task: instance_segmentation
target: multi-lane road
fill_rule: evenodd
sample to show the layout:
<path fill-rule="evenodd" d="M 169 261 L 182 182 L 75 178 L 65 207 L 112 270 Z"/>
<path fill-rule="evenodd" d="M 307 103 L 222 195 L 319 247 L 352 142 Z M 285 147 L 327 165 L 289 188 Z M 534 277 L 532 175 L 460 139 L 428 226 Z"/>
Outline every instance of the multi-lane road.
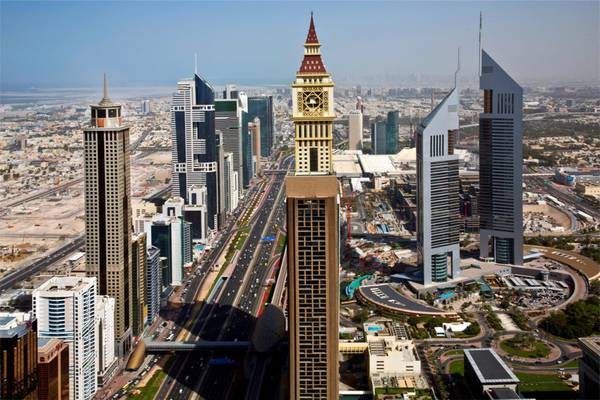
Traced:
<path fill-rule="evenodd" d="M 255 193 L 260 199 L 249 222 L 250 230 L 245 243 L 234 260 L 235 264 L 231 273 L 215 295 L 212 302 L 203 305 L 202 310 L 193 321 L 189 340 L 215 340 L 246 341 L 250 339 L 253 331 L 257 311 L 262 300 L 261 291 L 269 274 L 275 242 L 264 238 L 273 236 L 282 225 L 284 216 L 283 185 L 285 173 L 279 172 L 271 175 L 266 185 L 263 193 Z M 155 398 L 174 399 L 202 398 L 207 400 L 214 399 L 243 398 L 246 390 L 244 379 L 239 379 L 244 370 L 238 359 L 233 364 L 215 365 L 211 360 L 211 355 L 180 355 L 176 359 Z M 282 161 L 282 165 L 286 170 L 291 164 L 291 157 Z M 230 240 L 232 236 L 225 231 L 224 240 Z"/>

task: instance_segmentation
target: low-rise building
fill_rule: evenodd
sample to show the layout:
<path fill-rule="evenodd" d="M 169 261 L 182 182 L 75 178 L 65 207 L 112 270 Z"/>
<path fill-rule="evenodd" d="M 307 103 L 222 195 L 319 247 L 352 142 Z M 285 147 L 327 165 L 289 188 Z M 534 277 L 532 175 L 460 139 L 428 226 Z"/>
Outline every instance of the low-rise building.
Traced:
<path fill-rule="evenodd" d="M 492 348 L 483 348 L 479 349 L 464 349 L 464 375 L 468 385 L 471 387 L 475 396 L 484 395 L 492 389 L 503 388 L 507 388 L 515 391 L 517 386 L 520 382 L 518 378 L 497 353 Z"/>

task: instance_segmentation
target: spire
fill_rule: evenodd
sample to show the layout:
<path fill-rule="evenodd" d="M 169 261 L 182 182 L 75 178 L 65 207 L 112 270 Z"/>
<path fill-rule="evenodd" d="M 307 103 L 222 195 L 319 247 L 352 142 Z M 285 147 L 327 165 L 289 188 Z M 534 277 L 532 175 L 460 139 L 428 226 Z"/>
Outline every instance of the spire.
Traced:
<path fill-rule="evenodd" d="M 301 66 L 298 72 L 301 73 L 311 73 L 320 74 L 327 73 L 320 54 L 320 45 L 316 33 L 312 11 L 311 13 L 310 24 L 308 33 L 304 47 L 305 47 L 304 56 Z"/>
<path fill-rule="evenodd" d="M 99 104 L 102 105 L 108 105 L 112 104 L 112 100 L 109 98 L 108 93 L 108 81 L 106 73 L 104 73 L 103 80 L 104 78 L 103 85 L 103 97 Z"/>
<path fill-rule="evenodd" d="M 309 28 L 306 40 L 305 44 L 306 43 L 315 44 L 319 43 L 316 32 L 314 24 L 313 12 L 311 10 L 311 15 Z"/>

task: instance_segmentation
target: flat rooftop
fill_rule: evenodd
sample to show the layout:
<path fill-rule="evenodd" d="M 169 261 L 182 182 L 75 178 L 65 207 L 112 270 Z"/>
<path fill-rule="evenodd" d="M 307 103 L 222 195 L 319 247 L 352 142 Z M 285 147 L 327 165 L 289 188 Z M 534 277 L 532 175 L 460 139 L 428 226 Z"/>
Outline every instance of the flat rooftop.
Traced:
<path fill-rule="evenodd" d="M 600 336 L 590 336 L 592 337 L 587 337 L 579 338 L 580 345 L 582 345 L 595 354 L 599 357 L 600 357 Z"/>
<path fill-rule="evenodd" d="M 494 350 L 490 348 L 484 348 L 482 349 L 465 349 L 464 352 L 465 358 L 473 368 L 479 380 L 483 384 L 512 383 L 518 384 L 519 380 L 513 372 Z"/>

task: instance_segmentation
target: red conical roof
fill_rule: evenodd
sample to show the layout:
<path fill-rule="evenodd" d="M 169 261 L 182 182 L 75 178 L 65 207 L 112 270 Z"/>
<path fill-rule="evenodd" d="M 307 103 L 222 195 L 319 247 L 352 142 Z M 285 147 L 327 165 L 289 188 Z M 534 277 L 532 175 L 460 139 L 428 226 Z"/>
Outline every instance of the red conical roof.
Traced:
<path fill-rule="evenodd" d="M 319 43 L 316 32 L 314 24 L 313 15 L 311 11 L 311 16 L 308 34 L 307 33 L 306 43 Z"/>
<path fill-rule="evenodd" d="M 305 54 L 299 71 L 301 73 L 326 73 L 326 70 L 322 60 L 320 54 Z M 312 12 L 310 22 L 307 38 L 305 44 L 318 44 L 319 42 L 317 37 L 313 17 Z"/>

